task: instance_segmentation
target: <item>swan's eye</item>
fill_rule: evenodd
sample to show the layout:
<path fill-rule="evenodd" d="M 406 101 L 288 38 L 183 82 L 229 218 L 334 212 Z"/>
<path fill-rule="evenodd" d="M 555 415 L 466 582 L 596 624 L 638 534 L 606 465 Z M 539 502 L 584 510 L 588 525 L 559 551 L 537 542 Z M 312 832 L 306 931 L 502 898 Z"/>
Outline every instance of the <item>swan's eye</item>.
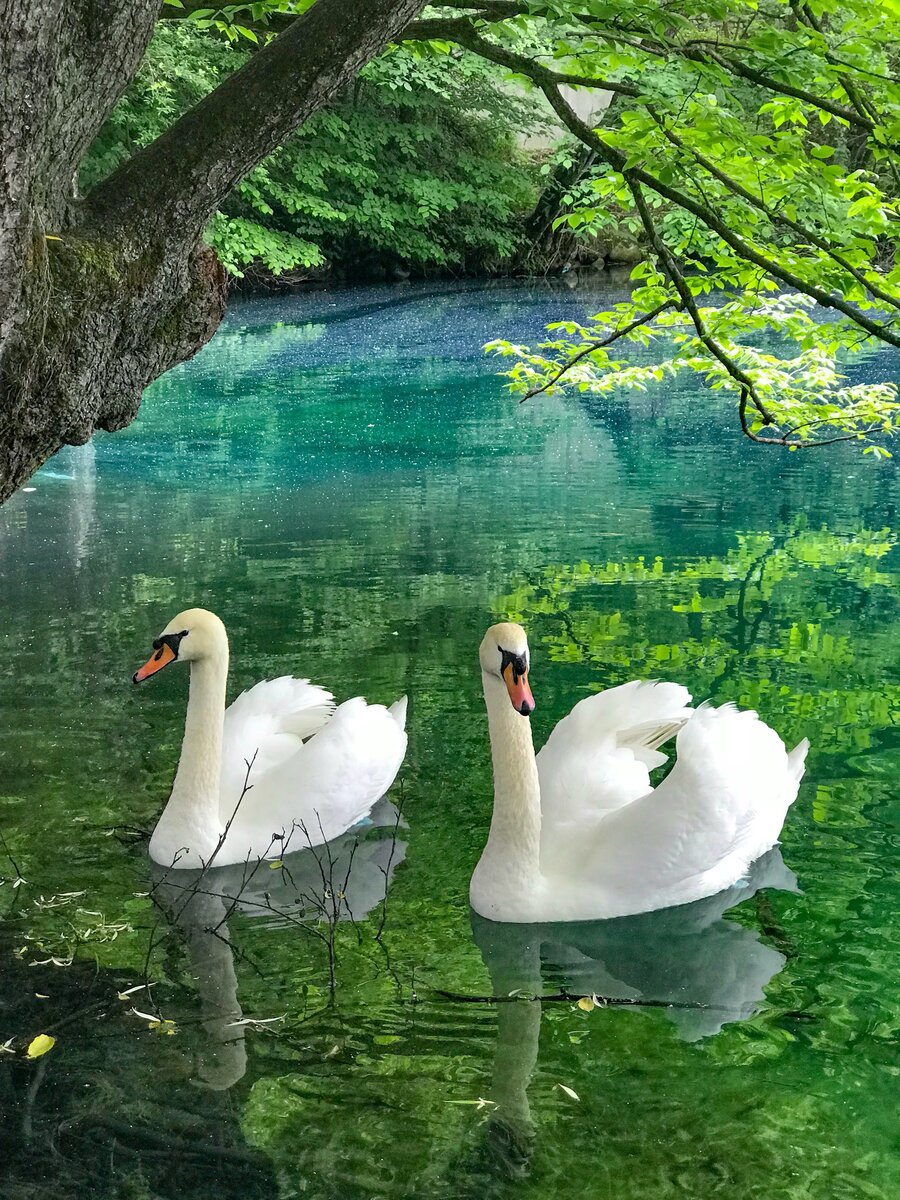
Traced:
<path fill-rule="evenodd" d="M 157 661 L 161 658 L 164 647 L 168 647 L 176 658 L 178 656 L 179 648 L 182 639 L 187 636 L 189 631 L 185 630 L 177 633 L 162 635 L 153 641 L 152 647 L 157 653 L 155 657 Z"/>
<path fill-rule="evenodd" d="M 499 646 L 498 647 L 501 657 L 501 662 L 500 673 L 502 677 L 509 666 L 512 666 L 513 679 L 516 684 L 521 677 L 526 676 L 528 669 L 527 654 L 518 654 L 506 650 Z"/>

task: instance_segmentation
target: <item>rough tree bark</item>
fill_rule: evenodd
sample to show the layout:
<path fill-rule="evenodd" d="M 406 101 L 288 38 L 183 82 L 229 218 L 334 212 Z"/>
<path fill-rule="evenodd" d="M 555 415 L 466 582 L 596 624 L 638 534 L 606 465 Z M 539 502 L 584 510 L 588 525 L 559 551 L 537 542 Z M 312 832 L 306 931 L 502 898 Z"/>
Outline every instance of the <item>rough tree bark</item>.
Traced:
<path fill-rule="evenodd" d="M 127 162 L 86 198 L 77 198 L 74 182 L 82 156 L 137 70 L 159 14 L 159 0 L 0 0 L 0 370 L 0 503 L 64 444 L 82 444 L 98 429 L 117 430 L 134 419 L 146 384 L 202 347 L 216 329 L 224 310 L 225 279 L 215 255 L 199 242 L 203 227 L 236 182 L 323 104 L 411 20 L 424 0 L 320 0 L 155 142 Z"/>

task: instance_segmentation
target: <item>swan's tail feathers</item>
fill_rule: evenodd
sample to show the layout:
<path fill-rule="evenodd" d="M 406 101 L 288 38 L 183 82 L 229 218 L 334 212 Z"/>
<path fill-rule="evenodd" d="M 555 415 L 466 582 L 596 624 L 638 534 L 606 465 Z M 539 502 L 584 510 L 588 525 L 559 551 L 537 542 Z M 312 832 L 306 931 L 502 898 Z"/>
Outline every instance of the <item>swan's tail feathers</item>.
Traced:
<path fill-rule="evenodd" d="M 780 737 L 751 710 L 738 710 L 731 702 L 718 707 L 701 704 L 677 740 L 678 765 L 691 768 L 695 785 L 707 784 L 732 797 L 732 813 L 745 812 L 746 827 L 753 850 L 749 862 L 776 843 L 788 808 L 795 801 L 809 744 L 804 740 L 788 754 Z"/>
<path fill-rule="evenodd" d="M 687 721 L 686 717 L 683 721 L 671 722 L 661 725 L 654 723 L 624 731 L 619 736 L 618 745 L 632 750 L 636 759 L 650 771 L 665 764 L 669 757 L 658 749 L 676 735 Z"/>
<path fill-rule="evenodd" d="M 316 733 L 326 724 L 334 713 L 334 702 L 324 703 L 325 702 L 284 714 L 279 724 L 279 732 L 290 733 L 304 741 Z"/>
<path fill-rule="evenodd" d="M 798 784 L 802 778 L 805 771 L 805 765 L 806 759 L 810 746 L 808 739 L 804 738 L 788 755 L 788 769 L 791 776 Z"/>
<path fill-rule="evenodd" d="M 661 722 L 653 721 L 624 730 L 619 733 L 618 740 L 620 746 L 626 746 L 633 749 L 645 749 L 654 751 L 676 736 L 688 719 L 688 715 L 684 717 Z"/>
<path fill-rule="evenodd" d="M 406 725 L 408 701 L 408 696 L 404 695 L 387 708 L 389 712 L 401 730 L 405 730 Z"/>

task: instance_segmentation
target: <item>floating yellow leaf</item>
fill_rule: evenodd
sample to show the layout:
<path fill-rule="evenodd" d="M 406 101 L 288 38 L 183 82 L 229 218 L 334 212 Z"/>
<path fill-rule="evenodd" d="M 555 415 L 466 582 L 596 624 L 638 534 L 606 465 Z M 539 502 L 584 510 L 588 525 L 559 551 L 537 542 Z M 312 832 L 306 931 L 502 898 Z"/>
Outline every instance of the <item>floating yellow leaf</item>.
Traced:
<path fill-rule="evenodd" d="M 149 1023 L 148 1028 L 164 1035 L 173 1036 L 176 1032 L 177 1027 L 174 1021 L 167 1019 L 161 1019 L 157 1020 L 153 1020 Z"/>
<path fill-rule="evenodd" d="M 595 1008 L 595 1004 L 592 998 L 586 996 L 580 998 L 577 1002 L 577 1007 L 583 1011 L 590 1012 Z"/>
<path fill-rule="evenodd" d="M 39 1034 L 32 1040 L 27 1049 L 26 1054 L 28 1058 L 33 1059 L 40 1057 L 52 1049 L 55 1044 L 56 1040 L 53 1036 L 45 1034 Z"/>
<path fill-rule="evenodd" d="M 576 1092 L 570 1087 L 558 1082 L 557 1086 L 567 1095 L 572 1099 L 576 1101 L 580 1101 L 580 1098 Z"/>

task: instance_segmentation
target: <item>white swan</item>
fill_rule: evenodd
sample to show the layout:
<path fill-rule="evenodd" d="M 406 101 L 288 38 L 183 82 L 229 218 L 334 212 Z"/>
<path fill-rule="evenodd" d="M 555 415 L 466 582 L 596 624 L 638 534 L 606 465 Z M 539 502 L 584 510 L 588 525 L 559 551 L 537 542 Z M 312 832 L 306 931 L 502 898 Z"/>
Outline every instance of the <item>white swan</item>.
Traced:
<path fill-rule="evenodd" d="M 480 658 L 494 769 L 494 811 L 488 840 L 471 880 L 470 899 L 476 912 L 495 921 L 530 922 L 585 920 L 646 912 L 709 897 L 741 880 L 750 865 L 777 842 L 788 808 L 796 797 L 809 745 L 805 739 L 788 755 L 780 738 L 752 712 L 740 712 L 732 706 L 689 708 L 690 694 L 677 684 L 631 682 L 583 700 L 556 727 L 536 759 L 528 717 L 535 707 L 528 682 L 529 652 L 524 630 L 514 623 L 492 626 L 481 643 Z M 653 790 L 648 771 L 666 761 L 656 748 L 677 733 L 677 760 L 667 778 Z"/>
<path fill-rule="evenodd" d="M 332 694 L 308 681 L 287 676 L 256 684 L 225 709 L 229 646 L 224 626 L 215 613 L 192 608 L 175 617 L 153 644 L 154 654 L 132 677 L 137 684 L 176 660 L 191 662 L 190 692 L 181 755 L 170 798 L 150 839 L 149 856 L 160 865 L 193 868 L 269 858 L 333 839 L 365 817 L 394 780 L 406 753 L 406 696 L 388 708 L 357 697 L 335 707 Z M 252 786 L 241 800 L 246 781 Z"/>

